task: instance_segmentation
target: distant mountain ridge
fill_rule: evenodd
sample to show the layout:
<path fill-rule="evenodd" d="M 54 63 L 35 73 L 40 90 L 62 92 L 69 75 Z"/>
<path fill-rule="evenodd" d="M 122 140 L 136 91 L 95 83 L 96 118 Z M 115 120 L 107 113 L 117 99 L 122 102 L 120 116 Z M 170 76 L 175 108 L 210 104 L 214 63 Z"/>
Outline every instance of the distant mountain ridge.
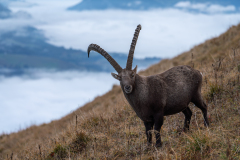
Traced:
<path fill-rule="evenodd" d="M 237 7 L 237 8 L 240 7 L 240 1 L 236 0 L 231 0 L 227 1 L 223 0 L 214 0 L 210 1 L 206 0 L 190 0 L 186 1 L 182 0 L 171 0 L 167 1 L 161 0 L 120 0 L 122 1 L 116 0 L 83 0 L 83 1 L 73 6 L 68 8 L 70 10 L 76 10 L 80 11 L 85 10 L 98 10 L 113 9 L 132 10 L 146 10 L 160 8 L 172 7 L 179 2 L 183 2 L 200 3 L 207 3 L 223 5 L 224 6 L 229 5 L 233 5 Z"/>
<path fill-rule="evenodd" d="M 100 54 L 92 53 L 90 58 L 88 58 L 86 51 L 84 51 L 73 49 L 66 49 L 63 47 L 59 47 L 49 44 L 44 36 L 42 32 L 33 27 L 29 26 L 15 31 L 5 32 L 7 33 L 0 34 L 0 68 L 6 68 L 16 70 L 28 69 L 33 68 L 53 69 L 62 70 L 71 70 L 71 69 L 83 71 L 108 71 L 106 72 L 114 71 L 113 67 L 108 63 L 106 59 L 101 56 Z M 161 58 L 152 58 L 138 59 L 134 58 L 134 65 L 138 64 L 140 68 L 149 66 L 150 64 L 157 63 Z M 126 64 L 127 58 L 126 54 L 113 53 L 109 53 L 123 68 Z"/>

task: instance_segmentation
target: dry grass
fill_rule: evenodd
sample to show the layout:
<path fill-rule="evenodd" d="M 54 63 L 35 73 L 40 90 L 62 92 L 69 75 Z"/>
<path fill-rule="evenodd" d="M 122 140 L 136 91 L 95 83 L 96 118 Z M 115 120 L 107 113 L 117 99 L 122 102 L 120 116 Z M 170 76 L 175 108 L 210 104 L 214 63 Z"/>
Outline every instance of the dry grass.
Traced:
<path fill-rule="evenodd" d="M 183 133 L 182 129 L 184 121 L 184 115 L 181 113 L 171 116 L 165 117 L 164 124 L 161 130 L 161 134 L 163 143 L 163 147 L 158 149 L 153 146 L 147 147 L 146 142 L 145 129 L 142 121 L 138 118 L 125 99 L 119 86 L 113 86 L 113 89 L 104 95 L 97 98 L 76 111 L 60 120 L 40 126 L 34 126 L 28 129 L 13 134 L 0 136 L 0 158 L 17 159 L 122 159 L 209 159 L 240 159 L 240 99 L 239 95 L 240 87 L 240 51 L 238 47 L 240 40 L 240 25 L 229 28 L 229 31 L 220 36 L 195 47 L 190 51 L 182 54 L 170 60 L 164 60 L 146 70 L 139 73 L 141 75 L 148 75 L 160 73 L 176 65 L 188 64 L 201 71 L 204 82 L 202 88 L 202 94 L 208 106 L 208 114 L 210 123 L 210 127 L 206 128 L 203 124 L 203 117 L 201 111 L 192 104 L 189 105 L 193 113 L 189 133 Z"/>

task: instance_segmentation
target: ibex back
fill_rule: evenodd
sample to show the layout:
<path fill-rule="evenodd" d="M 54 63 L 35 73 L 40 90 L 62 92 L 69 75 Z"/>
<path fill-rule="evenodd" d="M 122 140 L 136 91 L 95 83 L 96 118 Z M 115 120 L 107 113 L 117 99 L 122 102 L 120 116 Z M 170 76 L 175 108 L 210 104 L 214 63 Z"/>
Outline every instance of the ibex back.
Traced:
<path fill-rule="evenodd" d="M 177 66 L 170 69 L 160 74 L 145 77 L 137 74 L 137 65 L 132 71 L 132 64 L 134 52 L 140 30 L 141 30 L 141 25 L 138 25 L 135 31 L 128 57 L 126 69 L 122 69 L 116 61 L 105 51 L 96 44 L 90 44 L 88 48 L 88 57 L 92 49 L 105 57 L 115 69 L 119 73 L 117 74 L 112 73 L 113 77 L 120 81 L 120 85 L 127 100 L 138 116 L 144 123 L 146 130 L 147 139 L 149 144 L 152 143 L 152 135 L 149 131 L 154 128 L 156 135 L 156 146 L 160 148 L 161 144 L 160 130 L 164 120 L 163 116 L 171 115 L 176 113 L 183 112 L 185 116 L 184 131 L 188 131 L 192 113 L 188 106 L 190 102 L 193 102 L 197 107 L 201 109 L 203 113 L 205 127 L 209 125 L 207 114 L 207 106 L 204 102 L 201 95 L 202 77 L 201 73 L 197 70 L 194 69 L 189 66 Z"/>

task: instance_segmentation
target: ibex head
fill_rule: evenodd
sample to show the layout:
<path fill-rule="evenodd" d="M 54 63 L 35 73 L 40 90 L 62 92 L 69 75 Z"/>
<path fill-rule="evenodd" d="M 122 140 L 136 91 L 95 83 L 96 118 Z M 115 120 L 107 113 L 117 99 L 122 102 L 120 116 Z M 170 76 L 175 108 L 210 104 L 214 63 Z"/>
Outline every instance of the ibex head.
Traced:
<path fill-rule="evenodd" d="M 111 73 L 111 74 L 114 78 L 120 81 L 120 83 L 123 87 L 124 91 L 126 94 L 130 94 L 133 91 L 135 82 L 135 78 L 137 71 L 137 65 L 132 71 L 132 65 L 134 52 L 138 37 L 141 29 L 141 25 L 138 25 L 135 31 L 135 32 L 130 48 L 127 62 L 126 67 L 125 69 L 122 69 L 120 65 L 104 50 L 99 46 L 95 44 L 90 44 L 88 48 L 88 57 L 89 55 L 91 50 L 93 50 L 99 53 L 106 58 L 118 73 L 119 74 Z"/>

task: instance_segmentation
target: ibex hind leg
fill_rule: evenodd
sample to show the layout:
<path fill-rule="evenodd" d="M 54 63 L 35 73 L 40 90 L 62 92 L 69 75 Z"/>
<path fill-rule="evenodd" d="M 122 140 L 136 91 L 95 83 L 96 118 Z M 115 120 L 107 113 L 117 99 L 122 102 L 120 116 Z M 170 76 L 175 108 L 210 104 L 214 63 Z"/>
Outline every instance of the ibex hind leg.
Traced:
<path fill-rule="evenodd" d="M 203 114 L 204 120 L 204 124 L 205 126 L 209 126 L 209 123 L 207 115 L 207 106 L 205 102 L 203 100 L 201 94 L 198 94 L 194 97 L 193 97 L 192 101 L 197 107 L 201 109 Z"/>
<path fill-rule="evenodd" d="M 182 111 L 184 113 L 185 117 L 184 127 L 183 131 L 186 132 L 189 130 L 189 125 L 191 120 L 192 112 L 188 106 L 186 109 Z"/>

